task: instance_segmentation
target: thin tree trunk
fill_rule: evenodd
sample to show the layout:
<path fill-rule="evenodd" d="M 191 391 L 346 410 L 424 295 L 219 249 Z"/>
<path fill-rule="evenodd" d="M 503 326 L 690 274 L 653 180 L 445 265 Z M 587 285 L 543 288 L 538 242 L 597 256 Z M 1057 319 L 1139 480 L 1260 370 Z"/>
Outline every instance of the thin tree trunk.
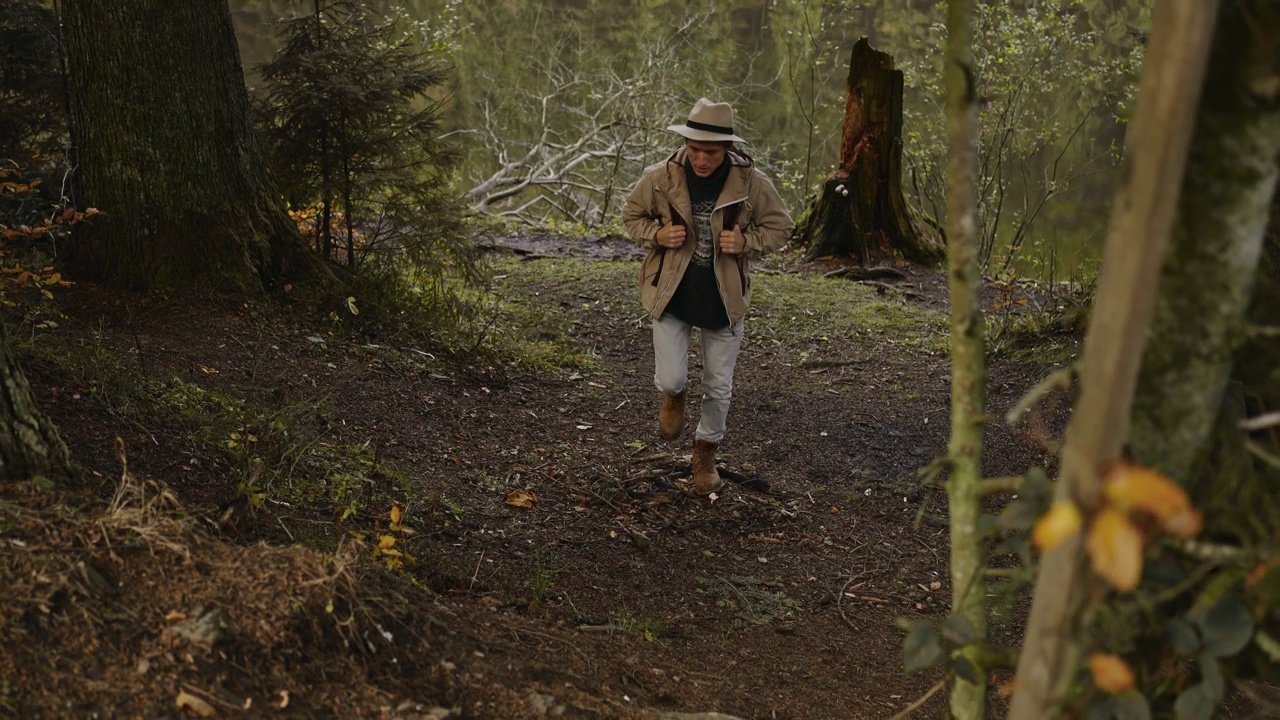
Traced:
<path fill-rule="evenodd" d="M 1184 185 L 1178 223 L 1162 278 L 1148 347 L 1135 400 L 1130 445 L 1133 458 L 1188 484 L 1193 465 L 1213 430 L 1233 364 L 1233 355 L 1243 338 L 1245 311 L 1249 304 L 1275 192 L 1280 154 L 1280 111 L 1273 92 L 1260 98 L 1249 83 L 1254 77 L 1275 77 L 1280 68 L 1262 39 L 1280 37 L 1280 16 L 1259 11 L 1259 0 L 1224 5 Z M 1209 487 L 1192 494 L 1208 498 Z"/>
<path fill-rule="evenodd" d="M 252 294 L 277 281 L 301 282 L 332 277 L 300 237 L 269 177 L 260 143 L 252 125 L 247 94 L 226 0 L 194 0 L 178 3 L 155 0 L 68 0 L 62 6 L 71 84 L 71 107 L 77 142 L 79 200 L 107 213 L 77 227 L 65 258 L 68 274 L 136 289 L 177 287 L 202 279 L 219 289 Z"/>
<path fill-rule="evenodd" d="M 953 591 L 952 614 L 967 618 L 980 638 L 986 637 L 985 568 L 985 552 L 979 542 L 978 525 L 981 514 L 982 449 L 985 394 L 984 338 L 980 296 L 981 279 L 977 253 L 976 184 L 978 119 L 976 82 L 971 49 L 972 0 L 952 0 L 947 6 L 946 103 L 949 146 L 947 198 L 947 252 L 952 322 L 951 343 L 952 375 L 948 490 L 950 533 L 950 572 Z M 976 658 L 977 645 L 962 650 L 978 670 L 976 683 L 957 676 L 950 697 L 951 716 L 960 720 L 980 720 L 986 717 L 986 673 Z"/>
<path fill-rule="evenodd" d="M 0 480 L 23 480 L 41 478 L 62 482 L 74 480 L 74 473 L 68 451 L 56 428 L 39 410 L 28 382 L 17 363 L 8 343 L 3 326 L 0 326 Z"/>
<path fill-rule="evenodd" d="M 1130 410 L 1156 295 L 1156 283 L 1172 229 L 1218 5 L 1217 0 L 1158 0 L 1130 136 L 1126 171 L 1113 208 L 1097 297 L 1081 364 L 1081 393 L 1066 434 L 1056 497 L 1073 501 L 1088 515 L 1101 494 L 1097 468 L 1120 454 L 1129 426 Z M 1082 540 L 1079 534 L 1043 556 L 1017 674 L 1017 685 L 1009 715 L 1012 720 L 1038 720 L 1059 716 L 1065 692 L 1075 681 L 1083 652 L 1075 627 L 1085 606 L 1086 588 L 1094 585 L 1085 566 Z"/>

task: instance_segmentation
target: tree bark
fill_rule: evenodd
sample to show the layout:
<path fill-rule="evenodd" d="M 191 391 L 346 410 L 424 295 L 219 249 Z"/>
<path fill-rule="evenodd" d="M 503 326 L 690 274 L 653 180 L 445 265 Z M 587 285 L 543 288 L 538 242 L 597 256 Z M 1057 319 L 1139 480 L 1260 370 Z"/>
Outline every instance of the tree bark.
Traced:
<path fill-rule="evenodd" d="M 261 145 L 251 121 L 248 97 L 226 0 L 196 0 L 174 3 L 157 0 L 69 0 L 63 4 L 73 125 L 77 142 L 79 204 L 107 213 L 77 226 L 65 257 L 67 274 L 132 289 L 163 289 L 203 280 L 219 290 L 255 295 L 274 282 L 328 279 L 330 273 L 304 243 L 269 178 Z"/>
<path fill-rule="evenodd" d="M 866 37 L 855 44 L 851 55 L 839 168 L 829 176 L 795 235 L 810 247 L 807 260 L 830 255 L 852 255 L 863 266 L 880 265 L 902 260 L 934 266 L 942 260 L 943 250 L 933 238 L 923 233 L 912 217 L 901 190 L 903 73 L 895 68 L 891 55 L 872 49 Z"/>
<path fill-rule="evenodd" d="M 74 473 L 68 451 L 56 428 L 39 410 L 28 382 L 18 365 L 8 343 L 4 328 L 0 325 L 0 480 L 25 480 L 41 478 L 62 482 L 74 480 Z"/>
<path fill-rule="evenodd" d="M 1217 0 L 1159 0 L 1155 8 L 1151 44 L 1145 61 L 1123 178 L 1110 221 L 1097 297 L 1081 361 L 1081 392 L 1067 431 L 1056 498 L 1074 502 L 1086 516 L 1095 508 L 1101 491 L 1098 471 L 1102 464 L 1119 456 L 1129 429 L 1131 407 L 1156 297 L 1156 285 L 1176 216 L 1176 209 L 1217 13 Z M 1077 624 L 1085 607 L 1086 589 L 1095 586 L 1085 564 L 1083 543 L 1079 534 L 1042 556 L 1030 615 L 1016 674 L 1017 686 L 1008 717 L 1012 720 L 1039 720 L 1061 716 L 1060 704 L 1077 678 L 1082 653 Z"/>
<path fill-rule="evenodd" d="M 982 510 L 982 458 L 985 393 L 985 357 L 983 319 L 980 302 L 981 277 L 978 259 L 977 206 L 977 159 L 978 109 L 972 53 L 971 23 L 973 0 L 950 0 L 947 17 L 946 106 L 949 143 L 947 194 L 947 254 L 952 322 L 951 343 L 952 371 L 951 404 L 951 433 L 948 451 L 950 473 L 947 484 L 950 533 L 950 569 L 953 592 L 952 614 L 968 618 L 978 638 L 986 638 L 986 585 L 983 574 L 986 559 L 978 528 Z M 977 683 L 956 676 L 950 698 L 951 717 L 961 720 L 980 720 L 986 717 L 986 671 L 976 659 L 980 646 L 970 646 L 960 650 L 976 667 Z"/>
<path fill-rule="evenodd" d="M 1267 89 L 1268 97 L 1261 97 L 1249 86 L 1254 77 L 1276 77 L 1280 70 L 1274 55 L 1262 47 L 1261 37 L 1280 37 L 1280 14 L 1259 12 L 1259 1 L 1224 4 L 1179 209 L 1179 220 L 1162 276 L 1152 330 L 1135 401 L 1130 442 L 1133 458 L 1187 484 L 1193 483 L 1192 469 L 1212 433 L 1237 350 L 1244 338 L 1244 325 L 1276 189 L 1280 148 L 1280 112 L 1275 91 Z M 1191 493 L 1207 500 L 1215 494 L 1210 486 Z"/>

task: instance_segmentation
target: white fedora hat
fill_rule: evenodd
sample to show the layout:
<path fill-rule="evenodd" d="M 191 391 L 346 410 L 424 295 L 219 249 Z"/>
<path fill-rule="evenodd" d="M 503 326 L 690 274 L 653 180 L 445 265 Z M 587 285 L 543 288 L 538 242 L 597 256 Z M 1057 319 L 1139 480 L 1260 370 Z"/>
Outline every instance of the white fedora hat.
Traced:
<path fill-rule="evenodd" d="M 668 130 L 672 131 L 692 140 L 710 142 L 747 142 L 734 134 L 732 107 L 727 103 L 716 103 L 701 97 L 694 105 L 685 124 L 668 126 Z"/>

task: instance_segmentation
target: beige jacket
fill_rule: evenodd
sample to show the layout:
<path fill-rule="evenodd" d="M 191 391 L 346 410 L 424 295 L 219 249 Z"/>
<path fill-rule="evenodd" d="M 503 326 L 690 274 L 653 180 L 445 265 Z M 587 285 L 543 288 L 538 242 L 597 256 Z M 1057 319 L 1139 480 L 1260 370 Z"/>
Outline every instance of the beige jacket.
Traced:
<path fill-rule="evenodd" d="M 714 265 L 718 288 L 731 324 L 745 317 L 751 294 L 750 260 L 777 249 L 790 235 L 793 222 L 771 181 L 744 156 L 730 152 L 725 159 L 733 164 L 712 216 L 713 237 L 718 237 L 725 224 L 726 213 L 734 214 L 746 241 L 745 251 L 738 255 L 723 254 L 714 241 Z M 624 205 L 622 219 L 630 235 L 648 251 L 640 269 L 639 284 L 642 305 L 653 319 L 660 318 L 686 270 L 697 245 L 691 232 L 682 247 L 668 250 L 658 245 L 654 239 L 658 229 L 672 220 L 673 211 L 688 225 L 693 218 L 684 167 L 686 150 L 682 147 L 664 161 L 646 168 Z"/>

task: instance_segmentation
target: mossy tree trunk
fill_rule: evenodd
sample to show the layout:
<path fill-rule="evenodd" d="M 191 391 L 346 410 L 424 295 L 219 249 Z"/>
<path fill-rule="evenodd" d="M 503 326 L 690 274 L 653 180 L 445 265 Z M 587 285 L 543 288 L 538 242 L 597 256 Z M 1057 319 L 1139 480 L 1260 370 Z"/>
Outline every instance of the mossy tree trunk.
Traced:
<path fill-rule="evenodd" d="M 1280 411 L 1280 192 L 1273 199 L 1269 226 L 1265 236 L 1252 300 L 1247 314 L 1248 322 L 1244 334 L 1245 338 L 1236 354 L 1235 363 L 1235 375 L 1243 385 L 1250 414 L 1260 415 Z M 1276 449 L 1280 450 L 1280 426 L 1269 430 L 1264 436 Z"/>
<path fill-rule="evenodd" d="M 1102 494 L 1098 468 L 1121 454 L 1128 433 L 1137 380 L 1156 301 L 1156 285 L 1176 219 L 1176 210 L 1218 10 L 1217 0 L 1157 0 L 1150 43 L 1142 74 L 1135 115 L 1128 138 L 1127 167 L 1112 210 L 1095 307 L 1080 364 L 1080 393 L 1065 437 L 1056 499 L 1075 503 L 1088 516 Z M 1062 716 L 1062 703 L 1077 680 L 1084 650 L 1079 625 L 1092 582 L 1085 561 L 1084 545 L 1079 532 L 1044 555 L 1039 568 L 1032 605 L 1016 672 L 1017 684 L 1008 716 L 1012 720 L 1040 720 Z"/>
<path fill-rule="evenodd" d="M 77 227 L 65 257 L 68 274 L 133 289 L 173 288 L 201 280 L 222 291 L 253 294 L 278 281 L 303 282 L 330 277 L 327 269 L 303 241 L 269 178 L 261 145 L 251 121 L 248 97 L 226 0 L 193 0 L 175 3 L 158 0 L 69 0 L 62 5 L 70 80 L 71 113 L 77 145 L 77 204 L 107 213 Z"/>
<path fill-rule="evenodd" d="M 1261 0 L 1224 4 L 1182 195 L 1176 231 L 1160 282 L 1160 292 L 1134 407 L 1130 444 L 1135 459 L 1192 486 L 1193 497 L 1210 503 L 1219 494 L 1209 475 L 1197 491 L 1192 470 L 1213 432 L 1237 351 L 1245 338 L 1245 322 L 1275 194 L 1280 153 L 1280 92 L 1255 80 L 1280 76 L 1280 62 L 1265 44 L 1280 36 L 1280 13 Z M 1254 350 L 1252 360 L 1280 366 L 1280 356 Z"/>
<path fill-rule="evenodd" d="M 74 473 L 67 449 L 54 426 L 40 411 L 36 404 L 30 385 L 19 367 L 7 341 L 3 326 L 0 326 L 0 480 L 21 480 L 44 478 L 56 481 L 67 481 L 73 479 Z"/>
<path fill-rule="evenodd" d="M 950 473 L 947 483 L 950 532 L 950 572 L 953 591 L 952 614 L 968 619 L 979 639 L 986 637 L 985 552 L 978 529 L 982 510 L 982 450 L 984 433 L 985 377 L 983 318 L 980 303 L 981 276 L 978 259 L 977 210 L 977 157 L 978 111 L 971 43 L 972 0 L 953 0 L 947 5 L 946 106 L 949 144 L 947 191 L 947 252 L 952 322 L 951 343 L 952 369 L 951 408 L 951 433 L 948 451 Z M 986 672 L 977 659 L 978 644 L 960 650 L 975 665 L 977 683 L 956 676 L 950 698 L 951 717 L 961 720 L 980 720 L 986 717 Z"/>
<path fill-rule="evenodd" d="M 862 37 L 853 47 L 850 64 L 839 168 L 829 176 L 796 233 L 801 243 L 810 246 L 807 260 L 830 255 L 852 256 L 863 266 L 883 265 L 900 259 L 933 266 L 941 261 L 944 251 L 933 238 L 924 234 L 911 216 L 901 189 L 903 72 L 895 69 L 892 56 L 872 49 L 867 39 Z"/>

